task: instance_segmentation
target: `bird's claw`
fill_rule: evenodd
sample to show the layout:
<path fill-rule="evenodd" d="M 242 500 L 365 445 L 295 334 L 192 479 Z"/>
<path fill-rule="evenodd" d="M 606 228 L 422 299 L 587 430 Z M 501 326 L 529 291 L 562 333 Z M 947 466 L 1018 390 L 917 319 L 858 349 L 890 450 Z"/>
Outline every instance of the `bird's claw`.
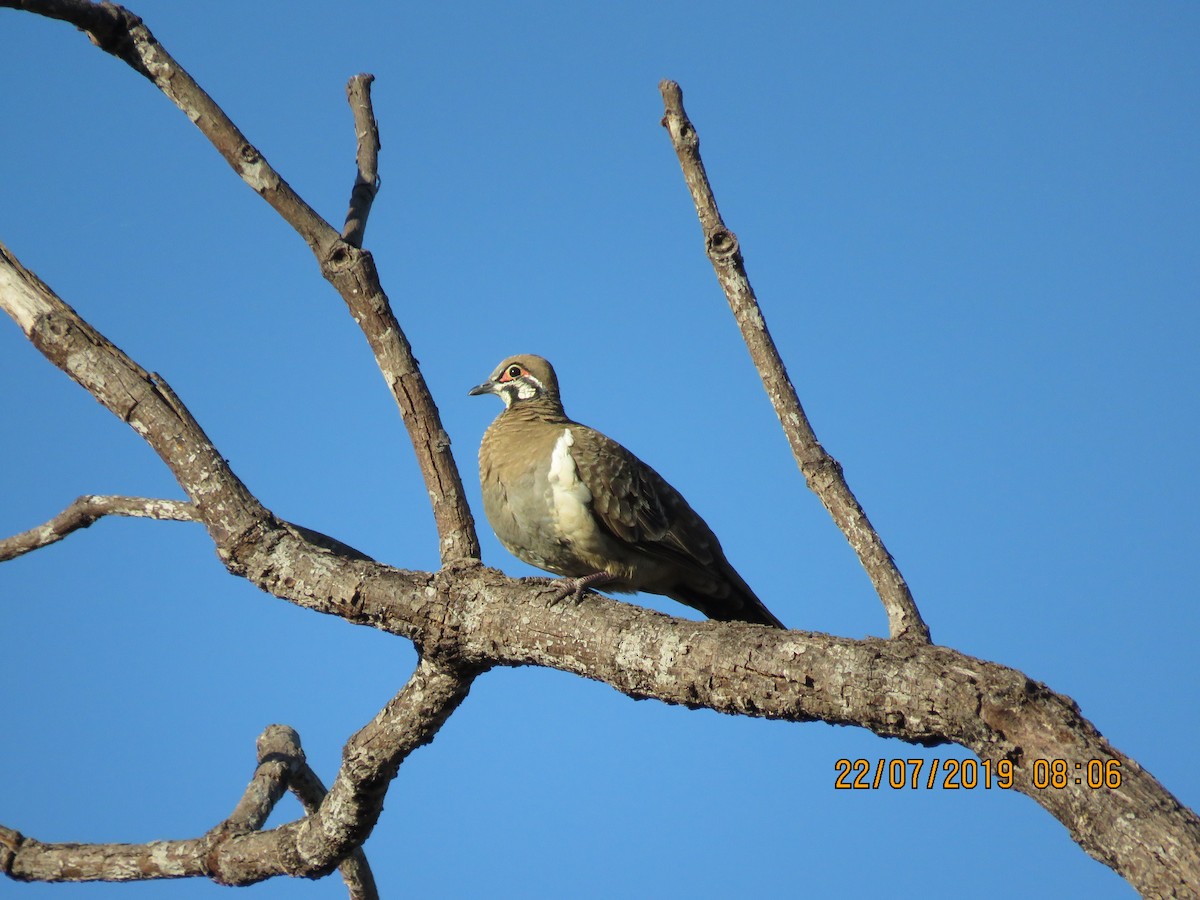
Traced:
<path fill-rule="evenodd" d="M 570 597 L 576 605 L 582 600 L 583 595 L 588 589 L 606 584 L 614 580 L 614 576 L 606 572 L 597 572 L 589 575 L 576 578 L 564 578 L 556 581 L 556 590 L 547 606 L 554 606 Z"/>

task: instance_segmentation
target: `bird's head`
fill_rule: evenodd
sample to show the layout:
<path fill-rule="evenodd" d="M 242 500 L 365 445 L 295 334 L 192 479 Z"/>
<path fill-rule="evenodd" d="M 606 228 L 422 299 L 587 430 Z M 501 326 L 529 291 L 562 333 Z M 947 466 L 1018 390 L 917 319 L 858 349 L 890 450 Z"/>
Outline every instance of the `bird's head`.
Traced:
<path fill-rule="evenodd" d="M 547 402 L 561 408 L 557 378 L 552 365 L 544 358 L 528 354 L 510 356 L 499 364 L 487 381 L 471 389 L 468 395 L 497 394 L 509 409 L 517 404 L 530 403 L 538 401 Z"/>

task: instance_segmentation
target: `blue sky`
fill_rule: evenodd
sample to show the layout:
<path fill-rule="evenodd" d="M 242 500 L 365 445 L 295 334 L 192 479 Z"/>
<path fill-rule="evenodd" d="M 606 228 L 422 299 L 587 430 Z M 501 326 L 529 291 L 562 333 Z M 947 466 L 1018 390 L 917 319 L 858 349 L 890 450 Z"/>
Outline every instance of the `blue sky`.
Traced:
<path fill-rule="evenodd" d="M 845 542 L 800 478 L 716 285 L 661 117 L 660 78 L 680 81 L 725 220 L 740 238 L 764 311 L 814 425 L 897 559 L 939 644 L 1015 667 L 1073 697 L 1101 731 L 1193 808 L 1200 802 L 1196 719 L 1197 357 L 1200 212 L 1200 7 L 1183 3 L 933 3 L 591 4 L 144 3 L 133 8 L 317 211 L 340 223 L 352 179 L 353 136 L 343 85 L 357 71 L 374 72 L 383 182 L 366 240 L 440 407 L 478 515 L 475 448 L 498 403 L 465 395 L 508 353 L 538 352 L 557 364 L 568 413 L 622 441 L 669 478 L 710 522 L 740 572 L 789 626 L 855 637 L 887 634 L 883 611 Z M 404 764 L 367 851 L 385 896 L 916 896 L 1133 897 L 1128 885 L 1071 843 L 1064 828 L 1027 797 L 999 790 L 835 792 L 836 759 L 966 756 L 959 747 L 923 750 L 850 728 L 763 722 L 631 701 L 605 686 L 544 670 L 504 670 L 487 675 L 433 743 Z M 63 24 L 0 10 L 1 240 L 121 348 L 170 382 L 253 491 L 277 513 L 405 568 L 436 567 L 436 538 L 407 437 L 362 338 L 303 245 L 157 90 Z M 197 836 L 229 813 L 253 768 L 254 738 L 272 721 L 296 726 L 317 771 L 331 780 L 343 742 L 401 687 L 415 661 L 407 643 L 289 606 L 226 574 L 199 526 L 113 519 L 0 569 L 0 654 L 8 680 L 0 755 L 0 822 L 43 840 L 130 841 Z M 15 533 L 50 517 L 80 493 L 181 494 L 144 443 L 0 322 L 0 533 Z M 13 897 L 228 897 L 208 882 L 124 886 L 0 886 Z M 343 897 L 340 883 L 276 881 L 251 889 L 254 896 Z M 484 560 L 514 575 L 531 575 L 482 526 Z M 689 615 L 669 601 L 639 595 L 634 601 Z"/>

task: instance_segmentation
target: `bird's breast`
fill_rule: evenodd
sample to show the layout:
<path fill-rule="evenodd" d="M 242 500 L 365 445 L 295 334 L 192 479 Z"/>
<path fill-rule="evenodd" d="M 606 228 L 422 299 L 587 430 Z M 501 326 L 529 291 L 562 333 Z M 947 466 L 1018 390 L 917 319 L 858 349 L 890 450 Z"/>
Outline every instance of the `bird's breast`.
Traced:
<path fill-rule="evenodd" d="M 556 429 L 518 431 L 506 428 L 486 437 L 480 456 L 485 512 L 498 538 L 513 555 L 542 569 L 564 575 L 585 575 L 597 570 L 588 561 L 600 537 L 590 506 L 593 496 L 581 479 L 571 451 L 575 441 L 569 426 Z"/>

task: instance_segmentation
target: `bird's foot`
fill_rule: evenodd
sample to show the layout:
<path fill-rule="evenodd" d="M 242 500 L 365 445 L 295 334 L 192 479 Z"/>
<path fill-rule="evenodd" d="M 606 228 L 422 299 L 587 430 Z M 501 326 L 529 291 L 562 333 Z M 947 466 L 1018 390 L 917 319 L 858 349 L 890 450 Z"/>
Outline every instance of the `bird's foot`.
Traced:
<path fill-rule="evenodd" d="M 570 597 L 574 603 L 578 603 L 586 590 L 604 585 L 616 580 L 616 577 L 607 572 L 602 571 L 576 578 L 564 578 L 557 582 L 557 591 L 548 605 L 553 606 Z"/>

